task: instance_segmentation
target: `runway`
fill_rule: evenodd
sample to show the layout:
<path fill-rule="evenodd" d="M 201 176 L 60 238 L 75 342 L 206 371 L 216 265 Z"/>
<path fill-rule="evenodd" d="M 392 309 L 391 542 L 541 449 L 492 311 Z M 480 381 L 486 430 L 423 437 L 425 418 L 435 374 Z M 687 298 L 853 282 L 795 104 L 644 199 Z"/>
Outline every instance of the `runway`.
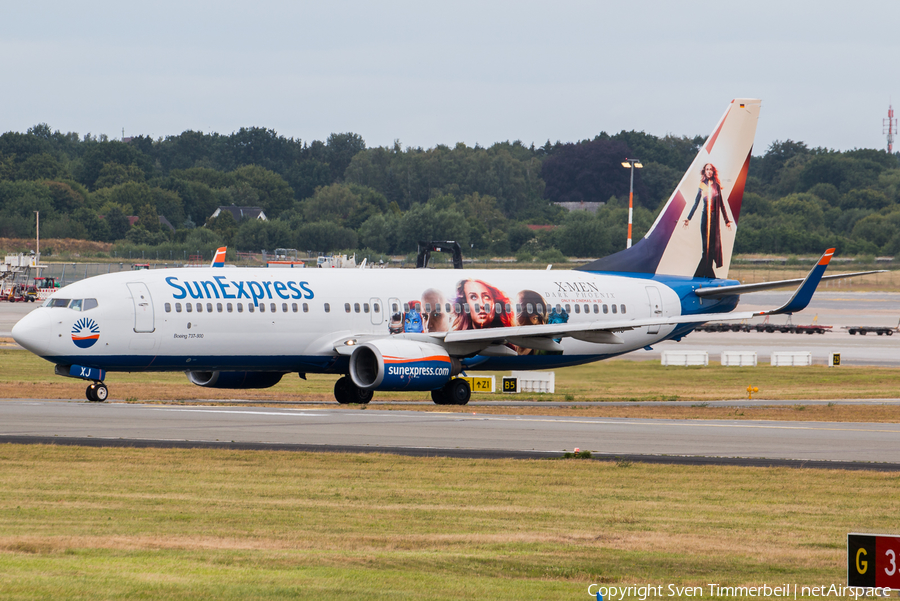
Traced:
<path fill-rule="evenodd" d="M 727 463 L 747 465 L 795 465 L 900 470 L 900 424 L 644 419 L 490 415 L 404 411 L 369 411 L 357 409 L 301 409 L 143 405 L 119 403 L 99 404 L 70 401 L 6 401 L 0 404 L 0 442 L 75 442 L 104 445 L 227 447 L 346 451 L 378 451 L 422 455 L 556 457 L 577 447 L 607 458 L 619 457 L 670 463 Z"/>

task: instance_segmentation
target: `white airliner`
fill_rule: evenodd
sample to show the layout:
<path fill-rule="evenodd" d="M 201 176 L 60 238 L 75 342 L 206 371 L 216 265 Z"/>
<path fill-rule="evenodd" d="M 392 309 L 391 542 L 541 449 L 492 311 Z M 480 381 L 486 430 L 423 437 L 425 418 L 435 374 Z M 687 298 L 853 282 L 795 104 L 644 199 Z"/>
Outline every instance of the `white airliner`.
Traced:
<path fill-rule="evenodd" d="M 467 381 L 454 377 L 467 370 L 549 369 L 607 359 L 669 339 L 679 340 L 703 322 L 800 311 L 807 305 L 834 251 L 830 248 L 805 279 L 745 285 L 727 278 L 761 101 L 738 98 L 731 103 L 646 236 L 630 248 L 574 270 L 509 271 L 497 270 L 223 269 L 224 248 L 209 267 L 142 271 L 103 275 L 65 286 L 13 327 L 13 336 L 20 345 L 56 365 L 56 374 L 90 381 L 86 394 L 89 401 L 107 399 L 106 372 L 183 371 L 194 385 L 223 388 L 261 388 L 276 385 L 285 374 L 329 373 L 340 376 L 333 391 L 338 403 L 367 403 L 376 390 L 428 390 L 437 404 L 466 404 L 471 394 Z M 764 313 L 734 312 L 741 293 L 798 285 L 797 291 L 787 304 Z"/>

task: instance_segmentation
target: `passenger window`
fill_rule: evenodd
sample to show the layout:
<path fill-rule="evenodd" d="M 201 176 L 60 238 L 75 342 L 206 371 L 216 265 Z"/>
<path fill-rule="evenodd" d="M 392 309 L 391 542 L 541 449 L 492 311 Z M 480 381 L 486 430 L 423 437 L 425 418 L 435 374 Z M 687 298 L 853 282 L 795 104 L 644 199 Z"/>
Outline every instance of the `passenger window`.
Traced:
<path fill-rule="evenodd" d="M 298 311 L 298 304 L 296 303 L 292 303 L 291 308 L 292 306 L 292 312 L 297 313 Z"/>
<path fill-rule="evenodd" d="M 621 304 L 620 307 L 621 313 L 624 314 L 626 313 L 626 306 L 623 304 Z"/>
<path fill-rule="evenodd" d="M 345 303 L 344 306 L 346 314 L 351 312 L 351 307 L 350 303 Z"/>
<path fill-rule="evenodd" d="M 595 314 L 599 313 L 599 306 L 596 304 L 594 304 L 593 307 L 593 311 Z"/>
<path fill-rule="evenodd" d="M 603 312 L 604 314 L 608 314 L 608 305 L 604 304 L 603 303 L 602 309 L 603 307 Z"/>
<path fill-rule="evenodd" d="M 615 314 L 617 313 L 617 306 L 614 304 L 611 305 L 612 311 L 612 313 Z"/>
<path fill-rule="evenodd" d="M 254 313 L 255 311 L 255 307 L 253 304 L 249 303 L 248 304 L 248 312 L 250 313 Z"/>
<path fill-rule="evenodd" d="M 454 305 L 455 313 L 459 314 L 461 311 L 461 307 L 459 303 L 455 303 Z"/>
<path fill-rule="evenodd" d="M 201 313 L 203 310 L 203 304 L 201 303 L 196 303 L 196 312 Z"/>
<path fill-rule="evenodd" d="M 74 301 L 73 299 L 69 305 L 69 308 L 76 311 L 81 311 L 82 309 L 82 300 L 80 299 L 75 299 Z"/>
<path fill-rule="evenodd" d="M 243 304 L 241 303 L 237 303 L 237 311 L 238 313 L 242 313 L 243 311 Z"/>
<path fill-rule="evenodd" d="M 182 307 L 181 303 L 175 303 L 175 312 L 177 313 L 181 313 L 182 311 Z"/>
<path fill-rule="evenodd" d="M 508 302 L 505 306 L 506 313 L 511 313 L 511 306 Z"/>
<path fill-rule="evenodd" d="M 404 312 L 405 313 L 409 312 L 409 304 L 407 303 L 405 303 L 403 304 Z"/>
<path fill-rule="evenodd" d="M 288 311 L 288 307 L 287 303 L 283 303 L 282 306 L 282 311 L 285 313 L 289 312 Z M 296 304 L 294 304 L 295 309 L 294 309 L 296 313 Z"/>
<path fill-rule="evenodd" d="M 479 303 L 474 303 L 473 308 L 475 313 L 480 313 L 481 311 L 481 304 Z M 467 305 L 468 307 L 468 302 Z"/>
<path fill-rule="evenodd" d="M 584 304 L 584 313 L 586 314 L 590 313 L 590 305 L 588 304 Z"/>
<path fill-rule="evenodd" d="M 212 303 L 207 303 L 206 307 L 207 311 L 207 312 L 212 313 L 213 311 L 213 307 Z"/>
<path fill-rule="evenodd" d="M 431 304 L 429 303 L 425 303 L 425 311 L 426 313 L 430 313 L 431 311 Z"/>
<path fill-rule="evenodd" d="M 276 303 L 270 303 L 270 310 L 272 313 L 276 313 L 277 312 L 277 308 L 275 304 Z"/>
<path fill-rule="evenodd" d="M 445 303 L 445 312 L 447 313 L 451 313 L 451 307 L 450 303 Z"/>
<path fill-rule="evenodd" d="M 330 304 L 328 303 L 324 303 L 324 311 L 327 313 L 331 312 L 330 311 Z"/>
<path fill-rule="evenodd" d="M 232 313 L 233 311 L 233 307 L 232 303 L 226 303 L 226 309 L 228 313 Z"/>
<path fill-rule="evenodd" d="M 370 307 L 368 303 L 363 303 L 363 312 L 365 313 L 369 313 L 370 311 Z"/>
<path fill-rule="evenodd" d="M 527 303 L 525 307 L 526 307 L 526 313 L 531 316 L 534 312 L 534 307 L 531 303 Z"/>
<path fill-rule="evenodd" d="M 185 303 L 185 308 L 187 313 L 188 312 L 189 313 L 193 311 L 193 305 L 190 303 Z"/>
<path fill-rule="evenodd" d="M 540 315 L 543 315 L 544 311 L 544 308 L 542 304 L 537 304 L 536 307 L 536 313 Z"/>
<path fill-rule="evenodd" d="M 398 313 L 399 312 L 397 303 L 393 303 L 392 306 L 392 310 L 394 313 Z"/>
<path fill-rule="evenodd" d="M 309 309 L 308 303 L 304 303 L 302 304 L 303 312 L 306 313 L 307 313 Z"/>
<path fill-rule="evenodd" d="M 258 307 L 258 308 L 261 313 L 264 313 L 266 309 L 265 310 L 265 305 L 264 303 L 260 303 Z M 251 311 L 252 313 L 252 308 Z"/>
<path fill-rule="evenodd" d="M 566 303 L 565 308 L 566 313 L 571 313 L 571 308 L 569 304 L 567 304 Z"/>
<path fill-rule="evenodd" d="M 358 303 L 354 303 L 354 311 L 357 313 L 359 313 L 361 309 L 360 308 L 360 304 Z"/>
<path fill-rule="evenodd" d="M 217 306 L 217 312 L 221 313 L 222 311 L 223 313 L 223 306 L 221 303 L 217 303 L 216 308 Z"/>
<path fill-rule="evenodd" d="M 378 313 L 380 313 L 380 306 L 377 302 L 373 304 L 373 312 L 377 314 Z"/>
<path fill-rule="evenodd" d="M 576 314 L 580 314 L 580 305 L 576 304 L 574 308 L 575 308 L 575 312 Z"/>
<path fill-rule="evenodd" d="M 171 304 L 167 302 L 164 305 L 165 311 L 166 313 L 170 313 L 171 311 Z"/>

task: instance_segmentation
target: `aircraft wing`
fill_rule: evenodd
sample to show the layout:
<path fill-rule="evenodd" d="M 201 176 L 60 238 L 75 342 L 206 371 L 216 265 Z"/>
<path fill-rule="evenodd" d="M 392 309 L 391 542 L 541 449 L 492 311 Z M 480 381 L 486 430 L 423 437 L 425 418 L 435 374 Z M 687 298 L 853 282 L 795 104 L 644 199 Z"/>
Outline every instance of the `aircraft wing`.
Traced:
<path fill-rule="evenodd" d="M 389 336 L 393 339 L 415 340 L 443 346 L 451 356 L 466 356 L 474 354 L 500 355 L 515 354 L 506 344 L 511 344 L 521 347 L 552 351 L 563 350 L 555 338 L 571 337 L 583 341 L 602 344 L 621 344 L 625 341 L 617 333 L 647 326 L 658 326 L 740 319 L 748 319 L 759 314 L 754 312 L 727 313 L 716 313 L 685 315 L 642 319 L 520 326 L 431 333 L 403 333 Z M 363 336 L 343 336 L 334 343 L 334 350 L 340 354 L 350 355 L 357 344 L 385 336 Z"/>
<path fill-rule="evenodd" d="M 625 341 L 617 333 L 648 326 L 662 326 L 738 320 L 767 315 L 788 314 L 803 310 L 809 303 L 836 249 L 828 249 L 803 280 L 798 280 L 801 284 L 789 300 L 780 307 L 768 311 L 689 314 L 628 320 L 624 319 L 555 324 L 547 324 L 428 333 L 409 333 L 392 335 L 394 339 L 416 340 L 443 346 L 451 356 L 467 356 L 478 353 L 488 355 L 510 355 L 515 353 L 508 345 L 552 351 L 562 350 L 562 346 L 555 340 L 564 337 L 600 344 L 621 344 Z M 384 336 L 362 336 L 344 336 L 335 341 L 333 349 L 340 354 L 351 354 L 355 344 Z M 738 285 L 694 290 L 698 296 L 719 296 L 740 294 L 739 290 L 747 291 L 746 287 Z M 778 282 L 780 288 L 786 285 L 788 281 Z M 714 290 L 716 294 L 705 292 Z M 838 277 L 849 277 L 845 274 Z"/>

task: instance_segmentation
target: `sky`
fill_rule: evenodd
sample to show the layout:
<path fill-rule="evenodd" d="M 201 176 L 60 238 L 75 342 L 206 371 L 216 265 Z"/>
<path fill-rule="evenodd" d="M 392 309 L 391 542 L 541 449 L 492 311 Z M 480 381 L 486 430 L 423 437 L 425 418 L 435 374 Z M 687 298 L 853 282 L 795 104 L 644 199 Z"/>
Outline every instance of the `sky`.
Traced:
<path fill-rule="evenodd" d="M 356 132 L 371 146 L 426 147 L 519 140 L 526 144 L 587 139 L 603 131 L 639 130 L 655 135 L 708 135 L 734 97 L 763 99 L 754 152 L 761 155 L 773 141 L 788 139 L 839 150 L 887 147 L 882 122 L 892 101 L 900 115 L 900 80 L 898 76 L 900 4 L 897 0 L 815 1 L 757 0 L 753 2 L 664 1 L 478 2 L 253 0 L 123 2 L 104 0 L 36 0 L 5 5 L 0 23 L 0 131 L 23 131 L 41 122 L 56 130 L 96 135 L 165 137 L 190 130 L 228 134 L 242 127 L 264 127 L 303 141 L 325 140 L 331 132 Z"/>

